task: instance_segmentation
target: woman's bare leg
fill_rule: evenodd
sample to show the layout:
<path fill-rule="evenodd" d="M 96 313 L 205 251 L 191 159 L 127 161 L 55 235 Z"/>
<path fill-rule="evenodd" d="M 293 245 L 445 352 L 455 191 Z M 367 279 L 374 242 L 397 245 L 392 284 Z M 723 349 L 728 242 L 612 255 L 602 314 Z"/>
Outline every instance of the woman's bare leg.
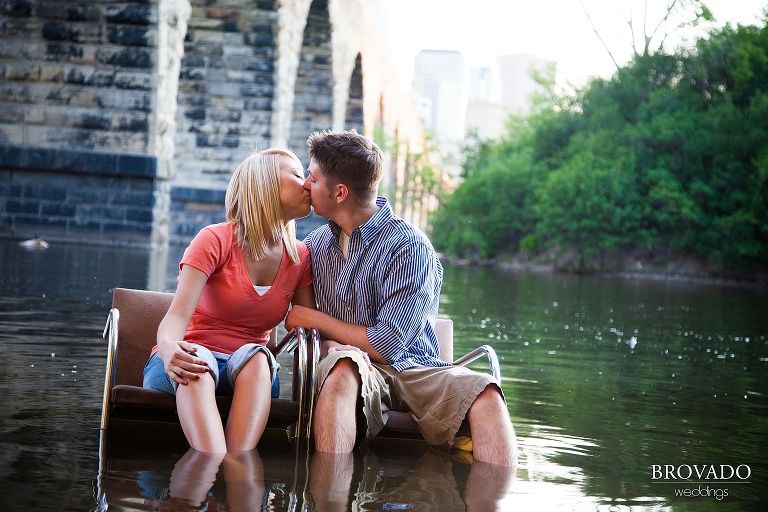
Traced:
<path fill-rule="evenodd" d="M 264 431 L 270 411 L 271 401 L 271 371 L 266 354 L 259 352 L 250 359 L 239 372 L 235 384 L 235 389 L 225 432 L 227 450 L 231 452 L 239 452 L 251 450 L 255 448 Z"/>
<path fill-rule="evenodd" d="M 177 408 L 181 425 L 190 446 L 196 450 L 209 453 L 226 453 L 227 449 L 222 422 L 216 405 L 215 392 L 215 382 L 212 375 L 208 373 L 203 373 L 198 380 L 189 379 L 187 385 L 179 385 L 176 394 Z"/>

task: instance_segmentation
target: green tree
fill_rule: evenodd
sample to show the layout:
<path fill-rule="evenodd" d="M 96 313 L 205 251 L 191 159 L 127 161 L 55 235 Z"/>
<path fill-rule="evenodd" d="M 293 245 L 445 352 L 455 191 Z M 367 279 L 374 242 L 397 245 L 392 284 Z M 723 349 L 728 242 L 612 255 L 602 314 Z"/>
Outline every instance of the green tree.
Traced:
<path fill-rule="evenodd" d="M 514 137 L 500 141 L 484 141 L 465 148 L 464 176 L 465 180 L 443 203 L 442 208 L 437 211 L 432 223 L 432 239 L 438 249 L 463 258 L 490 258 L 496 256 L 500 250 L 507 248 L 517 248 L 522 237 L 532 232 L 535 224 L 534 213 L 531 203 L 538 178 L 537 168 L 533 164 L 532 150 L 528 141 L 529 129 L 519 122 Z"/>
<path fill-rule="evenodd" d="M 579 269 L 600 256 L 615 254 L 621 249 L 631 245 L 642 245 L 648 242 L 649 234 L 643 227 L 643 205 L 634 175 L 626 170 L 632 168 L 632 156 L 624 149 L 613 144 L 611 135 L 595 134 L 585 142 L 582 150 L 571 158 L 564 166 L 550 173 L 541 187 L 537 189 L 535 207 L 539 220 L 536 230 L 537 235 L 547 245 L 562 249 L 575 251 L 579 257 Z"/>
<path fill-rule="evenodd" d="M 768 23 L 768 10 L 762 27 L 727 26 L 696 42 L 694 47 L 669 54 L 642 52 L 609 79 L 595 79 L 569 98 L 550 98 L 550 108 L 541 108 L 526 119 L 511 119 L 506 134 L 497 141 L 474 141 L 466 150 L 462 184 L 448 197 L 431 226 L 439 249 L 460 256 L 492 257 L 500 252 L 543 247 L 578 254 L 581 268 L 607 255 L 625 251 L 692 255 L 732 270 L 766 269 L 768 258 Z"/>

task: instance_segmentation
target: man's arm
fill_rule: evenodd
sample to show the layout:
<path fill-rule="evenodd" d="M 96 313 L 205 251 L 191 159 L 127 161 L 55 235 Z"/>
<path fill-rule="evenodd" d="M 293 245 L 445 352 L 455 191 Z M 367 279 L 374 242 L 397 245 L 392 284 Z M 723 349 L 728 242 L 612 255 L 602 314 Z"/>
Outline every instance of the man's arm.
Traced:
<path fill-rule="evenodd" d="M 430 247 L 423 243 L 416 242 L 402 245 L 393 254 L 387 265 L 379 287 L 380 301 L 374 324 L 367 328 L 367 339 L 372 346 L 376 347 L 379 355 L 392 362 L 402 359 L 408 352 L 413 342 L 421 337 L 431 314 L 431 310 L 436 304 L 441 272 L 441 268 Z"/>
<path fill-rule="evenodd" d="M 368 341 L 367 326 L 352 324 L 336 319 L 329 315 L 319 311 L 298 305 L 294 305 L 288 313 L 285 324 L 287 331 L 298 325 L 309 328 L 313 327 L 317 328 L 324 338 L 332 340 L 342 345 L 349 345 L 357 348 L 368 355 L 373 361 L 386 364 L 388 363 Z"/>

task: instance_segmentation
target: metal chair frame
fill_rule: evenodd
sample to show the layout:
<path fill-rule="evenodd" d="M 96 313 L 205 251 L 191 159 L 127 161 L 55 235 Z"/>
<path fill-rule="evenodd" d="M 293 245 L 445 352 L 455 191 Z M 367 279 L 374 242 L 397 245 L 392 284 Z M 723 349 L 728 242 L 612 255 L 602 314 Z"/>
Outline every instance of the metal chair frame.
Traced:
<path fill-rule="evenodd" d="M 287 334 L 273 349 L 275 355 L 295 352 L 294 363 L 293 400 L 298 406 L 298 414 L 295 423 L 287 428 L 288 438 L 308 450 L 312 434 L 312 428 L 316 390 L 315 376 L 320 350 L 320 336 L 317 329 L 311 328 L 308 333 L 303 327 L 297 327 Z M 113 307 L 109 313 L 103 334 L 108 344 L 102 412 L 100 428 L 105 432 L 109 430 L 113 408 L 112 393 L 115 383 L 121 313 L 117 307 Z M 501 387 L 501 372 L 498 357 L 494 349 L 488 345 L 481 345 L 467 354 L 452 361 L 455 366 L 466 366 L 481 357 L 487 358 L 489 371 L 497 384 Z M 415 422 L 408 414 L 391 411 L 389 424 L 397 425 L 389 429 L 385 426 L 380 435 L 384 437 L 404 437 L 417 439 L 421 437 Z M 440 344 L 441 357 L 448 362 L 452 359 L 453 349 L 452 320 L 448 319 L 438 319 L 437 332 Z M 400 421 L 392 421 L 395 417 Z"/>
<path fill-rule="evenodd" d="M 286 334 L 273 350 L 275 356 L 286 352 L 291 353 L 297 350 L 297 357 L 294 358 L 295 364 L 294 388 L 292 389 L 293 399 L 298 405 L 298 416 L 295 424 L 287 430 L 289 438 L 298 442 L 299 446 L 308 446 L 311 429 L 314 407 L 313 393 L 315 385 L 315 373 L 320 350 L 319 345 L 320 336 L 317 329 L 310 329 L 309 336 L 303 327 L 297 327 Z M 109 313 L 103 333 L 103 338 L 107 340 L 107 356 L 104 389 L 100 427 L 102 431 L 109 431 L 113 407 L 112 398 L 112 391 L 115 385 L 116 364 L 117 360 L 120 323 L 120 310 L 114 306 Z"/>

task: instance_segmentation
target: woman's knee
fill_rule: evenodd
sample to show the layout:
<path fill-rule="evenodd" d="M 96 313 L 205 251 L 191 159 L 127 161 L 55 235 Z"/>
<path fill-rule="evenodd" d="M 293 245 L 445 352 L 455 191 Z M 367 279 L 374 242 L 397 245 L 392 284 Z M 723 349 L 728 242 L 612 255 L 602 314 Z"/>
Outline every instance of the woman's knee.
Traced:
<path fill-rule="evenodd" d="M 267 378 L 271 378 L 271 370 L 270 363 L 266 354 L 260 351 L 253 355 L 243 366 L 238 373 L 238 378 L 245 376 L 250 377 Z"/>

